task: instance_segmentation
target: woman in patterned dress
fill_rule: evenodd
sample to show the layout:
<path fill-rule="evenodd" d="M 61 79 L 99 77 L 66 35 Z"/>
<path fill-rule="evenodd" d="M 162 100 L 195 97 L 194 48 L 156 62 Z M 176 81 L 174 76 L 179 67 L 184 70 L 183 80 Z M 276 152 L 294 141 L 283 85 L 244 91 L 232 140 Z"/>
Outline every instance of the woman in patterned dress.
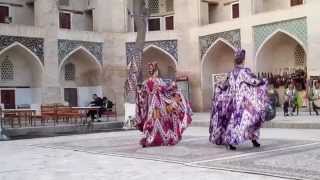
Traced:
<path fill-rule="evenodd" d="M 210 135 L 209 140 L 213 143 L 219 145 L 226 145 L 227 148 L 231 150 L 236 150 L 235 146 L 243 143 L 248 140 L 252 141 L 254 147 L 261 147 L 257 140 L 259 137 L 259 131 L 264 121 L 266 107 L 269 103 L 269 99 L 267 95 L 267 84 L 265 80 L 260 80 L 253 74 L 249 68 L 244 68 L 243 63 L 245 59 L 245 50 L 238 49 L 235 54 L 235 66 L 233 70 L 228 73 L 227 80 L 216 86 L 212 101 L 212 110 L 209 131 Z"/>
<path fill-rule="evenodd" d="M 165 146 L 177 144 L 182 138 L 182 134 L 191 122 L 191 110 L 189 105 L 186 101 L 181 92 L 178 90 L 175 82 L 168 84 L 163 81 L 159 76 L 159 71 L 157 63 L 150 63 L 148 66 L 149 70 L 148 71 L 150 76 L 139 89 L 137 93 L 137 102 L 136 125 L 137 129 L 144 133 L 140 143 L 143 147 L 156 146 Z"/>

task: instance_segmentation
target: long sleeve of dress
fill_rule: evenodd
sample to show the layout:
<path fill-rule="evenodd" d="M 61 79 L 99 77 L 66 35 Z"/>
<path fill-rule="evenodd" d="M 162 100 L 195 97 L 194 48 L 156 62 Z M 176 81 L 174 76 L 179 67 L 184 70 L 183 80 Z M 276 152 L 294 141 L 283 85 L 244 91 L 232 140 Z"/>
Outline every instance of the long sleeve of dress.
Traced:
<path fill-rule="evenodd" d="M 265 83 L 264 82 L 264 81 L 259 79 L 249 68 L 246 68 L 245 71 L 244 82 L 250 85 L 255 86 L 259 86 Z"/>
<path fill-rule="evenodd" d="M 163 82 L 160 90 L 161 90 L 162 93 L 169 93 L 171 94 L 177 90 L 177 85 L 175 81 L 172 82 L 171 82 L 168 84 Z"/>
<path fill-rule="evenodd" d="M 218 84 L 217 83 L 217 87 L 218 87 L 220 91 L 226 91 L 229 87 L 230 86 L 229 81 L 229 76 L 230 76 L 228 73 L 227 79 L 224 81 Z"/>

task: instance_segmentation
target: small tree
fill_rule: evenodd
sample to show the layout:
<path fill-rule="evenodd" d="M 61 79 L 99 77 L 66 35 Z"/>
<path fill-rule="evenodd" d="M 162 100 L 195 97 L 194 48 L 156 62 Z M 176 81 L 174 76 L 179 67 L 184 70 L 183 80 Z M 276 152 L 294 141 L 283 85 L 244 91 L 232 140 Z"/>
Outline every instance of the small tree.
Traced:
<path fill-rule="evenodd" d="M 134 11 L 133 13 L 135 26 L 137 30 L 137 36 L 135 44 L 134 54 L 134 58 L 129 62 L 128 75 L 129 90 L 127 100 L 127 102 L 131 103 L 135 103 L 135 99 L 137 87 L 138 84 L 142 83 L 142 79 L 143 81 L 141 66 L 142 68 L 142 58 L 143 50 L 145 42 L 146 34 L 146 18 L 148 15 L 148 10 L 146 6 L 145 0 L 133 0 L 134 4 Z"/>
<path fill-rule="evenodd" d="M 143 49 L 145 44 L 146 32 L 147 25 L 146 23 L 146 19 L 148 16 L 148 9 L 146 5 L 146 0 L 133 0 L 134 8 L 133 14 L 135 26 L 137 30 L 137 36 L 133 53 L 134 53 L 134 58 L 129 62 L 128 67 L 128 77 L 127 82 L 128 80 L 127 99 L 127 103 L 132 106 L 135 106 L 136 96 L 136 95 L 138 84 L 141 84 L 143 80 L 142 71 L 142 61 Z M 127 115 L 130 115 L 134 113 L 132 112 L 127 112 L 132 108 L 127 108 L 129 109 L 125 109 Z M 128 107 L 127 105 L 126 108 Z"/>

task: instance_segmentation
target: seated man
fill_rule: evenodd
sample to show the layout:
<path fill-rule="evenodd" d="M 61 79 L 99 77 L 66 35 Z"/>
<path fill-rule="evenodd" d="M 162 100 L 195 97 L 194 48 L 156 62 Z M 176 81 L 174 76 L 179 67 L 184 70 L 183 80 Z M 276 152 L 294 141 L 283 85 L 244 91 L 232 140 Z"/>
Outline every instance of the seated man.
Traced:
<path fill-rule="evenodd" d="M 93 94 L 92 99 L 93 97 L 93 101 L 90 102 L 89 106 L 92 106 L 103 107 L 103 101 L 99 96 L 98 98 L 97 94 Z M 98 113 L 98 116 L 101 117 L 100 109 L 98 112 L 95 110 L 89 110 L 87 114 L 87 117 L 91 116 L 89 117 L 91 117 L 91 121 L 93 122 L 96 114 Z"/>
<path fill-rule="evenodd" d="M 104 107 L 103 111 L 110 111 L 108 112 L 112 111 L 112 108 L 114 104 L 113 103 L 113 102 L 106 97 L 103 97 L 103 107 Z"/>
<path fill-rule="evenodd" d="M 112 109 L 114 105 L 112 101 L 108 99 L 107 100 L 106 107 L 107 111 L 112 111 Z"/>

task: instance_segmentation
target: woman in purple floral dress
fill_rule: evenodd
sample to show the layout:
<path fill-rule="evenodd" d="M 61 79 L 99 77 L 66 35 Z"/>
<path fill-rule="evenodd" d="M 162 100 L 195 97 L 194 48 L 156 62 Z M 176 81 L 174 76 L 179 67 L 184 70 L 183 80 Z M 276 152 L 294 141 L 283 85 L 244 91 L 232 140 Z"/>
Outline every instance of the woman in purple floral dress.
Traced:
<path fill-rule="evenodd" d="M 179 90 L 178 90 L 175 82 L 167 84 L 160 78 L 158 76 L 159 71 L 157 63 L 150 63 L 148 66 L 150 76 L 139 89 L 137 93 L 137 102 L 136 125 L 137 129 L 144 133 L 140 143 L 143 147 L 158 146 L 168 146 L 177 144 L 182 138 L 182 134 L 192 121 L 191 116 L 191 108 Z"/>
<path fill-rule="evenodd" d="M 261 147 L 257 140 L 259 137 L 259 131 L 264 121 L 266 107 L 269 103 L 269 99 L 267 95 L 267 81 L 258 79 L 249 68 L 244 68 L 243 63 L 245 59 L 245 50 L 236 50 L 235 57 L 235 66 L 233 70 L 228 73 L 227 80 L 215 87 L 214 94 L 212 101 L 212 110 L 209 130 L 210 134 L 209 141 L 218 145 L 226 145 L 229 150 L 236 150 L 235 146 L 243 143 L 248 140 L 252 141 L 254 147 Z"/>

